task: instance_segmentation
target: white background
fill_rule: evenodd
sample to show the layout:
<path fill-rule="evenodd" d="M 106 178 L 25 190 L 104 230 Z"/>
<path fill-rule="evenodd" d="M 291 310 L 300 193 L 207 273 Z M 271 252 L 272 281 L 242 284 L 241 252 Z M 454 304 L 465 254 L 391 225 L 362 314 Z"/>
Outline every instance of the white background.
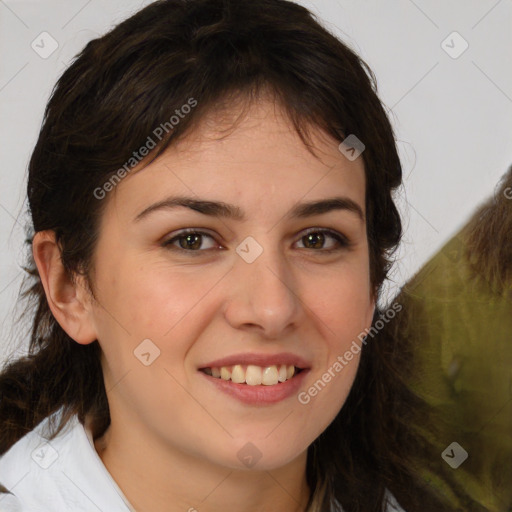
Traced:
<path fill-rule="evenodd" d="M 314 1 L 299 1 L 318 15 L 328 28 L 338 35 L 366 60 L 377 76 L 380 96 L 387 108 L 396 131 L 404 169 L 404 185 L 397 198 L 404 221 L 405 235 L 393 276 L 386 295 L 389 299 L 466 221 L 478 204 L 492 195 L 499 180 L 512 162 L 512 29 L 512 0 L 320 0 Z M 26 328 L 16 327 L 13 321 L 15 303 L 22 275 L 25 210 L 25 178 L 28 159 L 36 141 L 45 105 L 53 85 L 72 57 L 91 39 L 99 36 L 148 2 L 117 0 L 18 1 L 0 0 L 0 235 L 2 242 L 0 256 L 0 360 L 27 345 Z M 58 42 L 59 48 L 44 60 L 30 46 L 44 30 Z M 450 36 L 456 30 L 469 46 L 457 59 L 449 56 L 442 47 L 451 46 L 451 52 L 458 53 L 465 43 L 457 36 Z"/>

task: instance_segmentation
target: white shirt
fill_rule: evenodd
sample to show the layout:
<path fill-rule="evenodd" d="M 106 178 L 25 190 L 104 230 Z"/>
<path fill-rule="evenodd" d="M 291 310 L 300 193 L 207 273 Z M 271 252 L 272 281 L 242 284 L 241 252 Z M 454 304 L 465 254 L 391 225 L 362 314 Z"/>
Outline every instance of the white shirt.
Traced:
<path fill-rule="evenodd" d="M 75 414 L 55 439 L 48 441 L 48 418 L 44 420 L 34 429 L 12 446 L 0 459 L 0 483 L 13 494 L 0 494 L 0 512 L 135 512 L 106 468 L 95 450 L 91 432 L 83 426 Z"/>
<path fill-rule="evenodd" d="M 15 443 L 0 459 L 0 483 L 13 494 L 0 494 L 0 512 L 137 512 L 130 504 L 104 465 L 95 449 L 91 431 L 81 424 L 75 414 L 55 439 L 49 441 L 48 418 L 42 421 L 37 427 Z M 392 495 L 388 494 L 388 512 L 403 512 L 394 499 Z M 60 411 L 53 415 L 54 419 Z"/>

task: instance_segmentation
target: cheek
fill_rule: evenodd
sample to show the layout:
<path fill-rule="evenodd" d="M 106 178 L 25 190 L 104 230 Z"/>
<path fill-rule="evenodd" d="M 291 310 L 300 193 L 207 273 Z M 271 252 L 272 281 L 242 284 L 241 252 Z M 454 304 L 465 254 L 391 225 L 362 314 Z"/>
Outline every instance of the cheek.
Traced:
<path fill-rule="evenodd" d="M 189 349 L 209 320 L 201 301 L 218 280 L 203 273 L 200 280 L 189 271 L 178 272 L 163 268 L 157 264 L 149 266 L 132 265 L 126 262 L 102 274 L 104 284 L 101 288 L 101 307 L 97 308 L 96 315 L 100 343 L 106 359 L 106 386 L 134 410 L 144 411 L 145 417 L 156 415 L 153 421 L 178 407 L 190 407 L 190 396 L 183 392 L 182 386 L 187 382 L 183 362 Z M 143 356 L 147 352 L 149 356 L 146 367 Z M 112 399 L 112 407 L 116 407 L 116 400 Z"/>
<path fill-rule="evenodd" d="M 318 319 L 316 328 L 321 331 L 325 345 L 319 348 L 322 364 L 317 370 L 317 379 L 310 388 L 306 389 L 303 402 L 311 401 L 313 407 L 323 411 L 322 414 L 331 421 L 342 407 L 351 388 L 358 369 L 362 348 L 362 340 L 366 331 L 370 326 L 373 313 L 373 304 L 370 298 L 370 292 L 368 272 L 365 262 L 361 261 L 358 265 L 354 265 L 344 271 L 339 271 L 329 279 L 316 282 L 324 286 L 311 287 L 309 304 Z"/>
<path fill-rule="evenodd" d="M 331 351 L 328 361 L 322 368 L 317 368 L 314 379 L 310 380 L 307 386 L 301 389 L 297 396 L 299 410 L 303 412 L 301 416 L 304 420 L 303 433 L 307 438 L 308 444 L 318 437 L 332 422 L 343 407 L 350 392 L 358 370 L 360 358 L 360 353 L 351 355 L 351 361 L 343 358 L 347 347 L 342 345 L 339 351 L 335 350 Z"/>
<path fill-rule="evenodd" d="M 199 328 L 202 316 L 207 320 L 208 316 L 205 312 L 206 302 L 205 298 L 214 287 L 220 277 L 203 272 L 200 278 L 190 272 L 171 272 L 169 270 L 160 272 L 156 271 L 141 274 L 132 280 L 127 290 L 131 297 L 131 313 L 129 322 L 133 325 L 134 331 L 144 334 L 146 332 L 165 340 L 174 332 Z"/>
<path fill-rule="evenodd" d="M 118 328 L 130 332 L 131 336 L 156 337 L 161 338 L 180 325 L 196 307 L 218 280 L 218 276 L 212 276 L 206 272 L 202 272 L 200 280 L 192 269 L 171 270 L 160 265 L 142 266 L 128 262 L 119 264 L 108 273 L 104 271 L 101 305 L 113 314 L 106 316 L 106 324 L 117 324 Z"/>
<path fill-rule="evenodd" d="M 306 296 L 310 297 L 309 304 L 323 324 L 323 330 L 331 348 L 341 350 L 369 326 L 373 311 L 373 304 L 371 300 L 368 272 L 366 266 L 360 265 L 339 272 L 316 283 L 317 286 L 308 285 L 310 290 Z"/>

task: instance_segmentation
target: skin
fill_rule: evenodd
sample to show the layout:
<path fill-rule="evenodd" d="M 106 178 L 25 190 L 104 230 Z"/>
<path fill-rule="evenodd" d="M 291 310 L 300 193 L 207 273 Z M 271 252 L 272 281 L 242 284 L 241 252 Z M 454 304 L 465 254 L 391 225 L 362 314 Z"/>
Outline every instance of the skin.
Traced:
<path fill-rule="evenodd" d="M 375 305 L 369 277 L 369 256 L 365 222 L 350 210 L 335 210 L 308 218 L 286 218 L 287 213 L 294 204 L 345 195 L 365 210 L 365 178 L 362 157 L 350 162 L 338 151 L 338 142 L 317 130 L 312 132 L 317 158 L 308 152 L 283 112 L 270 101 L 261 101 L 250 108 L 238 126 L 227 135 L 214 112 L 198 128 L 141 171 L 131 173 L 108 195 L 93 263 L 92 283 L 96 300 L 91 298 L 82 279 L 72 283 L 63 272 L 52 231 L 38 233 L 34 240 L 34 254 L 53 315 L 74 341 L 85 344 L 98 340 L 103 351 L 102 362 L 112 421 L 104 436 L 94 444 L 104 464 L 136 510 L 154 512 L 240 510 L 246 511 L 303 511 L 310 492 L 305 477 L 307 449 L 336 416 L 345 401 L 357 372 L 359 354 L 305 406 L 294 396 L 272 405 L 247 405 L 217 390 L 197 369 L 209 362 L 238 352 L 295 352 L 311 364 L 301 391 L 307 390 L 347 351 L 360 332 L 370 327 Z M 147 207 L 175 193 L 235 204 L 245 212 L 247 221 L 213 218 L 184 207 L 155 211 L 136 223 L 133 219 Z M 161 244 L 185 228 L 197 228 L 213 236 L 197 240 L 195 252 L 175 251 Z M 303 237 L 307 228 L 327 228 L 346 236 L 352 245 L 342 248 L 329 234 L 319 243 Z M 234 251 L 250 235 L 263 247 L 263 253 L 250 265 Z M 147 337 L 160 349 L 160 356 L 146 367 L 133 353 Z M 236 453 L 250 441 L 263 454 L 250 470 L 239 460 Z M 222 121 L 230 127 L 233 117 L 223 112 Z"/>

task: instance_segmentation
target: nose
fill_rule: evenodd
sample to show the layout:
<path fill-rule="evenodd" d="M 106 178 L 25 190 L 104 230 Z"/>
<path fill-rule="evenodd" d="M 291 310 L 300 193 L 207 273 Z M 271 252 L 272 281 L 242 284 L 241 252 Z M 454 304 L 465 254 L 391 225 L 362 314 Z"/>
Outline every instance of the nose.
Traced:
<path fill-rule="evenodd" d="M 263 252 L 251 264 L 237 255 L 232 269 L 229 274 L 228 293 L 225 309 L 225 318 L 234 329 L 251 330 L 263 338 L 278 339 L 297 326 L 302 306 L 292 272 L 284 257 L 279 250 L 264 248 Z"/>

